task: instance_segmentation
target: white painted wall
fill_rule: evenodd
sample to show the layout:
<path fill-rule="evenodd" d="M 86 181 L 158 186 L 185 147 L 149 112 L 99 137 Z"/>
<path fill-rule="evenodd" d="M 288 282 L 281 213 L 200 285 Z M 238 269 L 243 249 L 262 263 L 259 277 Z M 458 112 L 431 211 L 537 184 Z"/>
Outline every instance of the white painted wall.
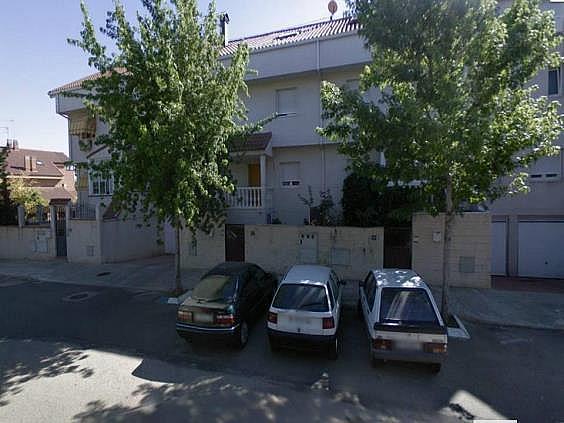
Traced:
<path fill-rule="evenodd" d="M 164 243 L 160 244 L 156 241 L 159 239 L 164 242 L 164 233 L 158 234 L 155 223 L 148 227 L 143 225 L 142 219 L 130 219 L 126 220 L 115 219 L 102 221 L 102 260 L 107 263 L 124 261 L 144 258 L 156 256 L 164 254 Z"/>
<path fill-rule="evenodd" d="M 526 277 L 564 278 L 564 221 L 557 222 L 541 221 L 522 221 L 518 223 L 519 229 L 519 241 L 518 272 L 519 276 Z"/>
<path fill-rule="evenodd" d="M 454 286 L 477 287 L 485 288 L 491 286 L 491 218 L 489 213 L 466 213 L 462 216 L 455 216 L 453 226 L 449 285 Z M 444 225 L 444 215 L 433 217 L 427 214 L 418 213 L 413 215 L 412 226 L 412 267 L 428 283 L 438 285 L 442 283 L 443 247 Z M 461 271 L 464 267 L 464 262 L 473 258 L 474 262 L 474 272 Z"/>
<path fill-rule="evenodd" d="M 0 259 L 15 259 L 46 260 L 56 258 L 55 238 L 53 235 L 49 226 L 26 226 L 22 227 L 14 226 L 0 226 Z"/>
<path fill-rule="evenodd" d="M 100 240 L 100 233 L 98 229 L 98 222 L 94 220 L 69 220 L 67 223 L 68 232 L 67 233 L 67 259 L 69 262 L 84 263 L 102 263 L 102 258 Z"/>

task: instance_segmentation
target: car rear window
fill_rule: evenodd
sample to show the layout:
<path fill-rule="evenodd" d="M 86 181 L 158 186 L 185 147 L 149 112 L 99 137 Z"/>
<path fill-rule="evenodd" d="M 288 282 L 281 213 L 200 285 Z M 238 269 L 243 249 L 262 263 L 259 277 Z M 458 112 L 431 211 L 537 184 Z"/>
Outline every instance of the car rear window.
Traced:
<path fill-rule="evenodd" d="M 380 323 L 391 323 L 411 325 L 439 325 L 438 320 L 432 304 L 426 291 L 422 289 L 387 288 L 383 288 L 381 296 L 380 315 Z"/>
<path fill-rule="evenodd" d="M 317 312 L 324 312 L 329 311 L 329 306 L 326 291 L 324 286 L 303 284 L 283 284 L 278 291 L 273 302 L 273 307 L 281 309 L 290 309 Z"/>
<path fill-rule="evenodd" d="M 234 297 L 236 288 L 236 277 L 231 275 L 212 275 L 214 274 L 206 276 L 197 284 L 192 293 L 192 298 L 208 302 L 217 301 L 229 301 Z"/>

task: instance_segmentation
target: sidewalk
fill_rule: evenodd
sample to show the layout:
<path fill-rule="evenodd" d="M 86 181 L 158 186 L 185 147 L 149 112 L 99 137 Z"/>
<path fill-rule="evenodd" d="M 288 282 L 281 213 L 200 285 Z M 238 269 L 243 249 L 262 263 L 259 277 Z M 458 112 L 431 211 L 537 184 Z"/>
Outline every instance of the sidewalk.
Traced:
<path fill-rule="evenodd" d="M 69 263 L 63 260 L 38 261 L 20 260 L 0 260 L 0 276 L 22 278 L 42 282 L 51 282 L 92 286 L 114 287 L 127 288 L 142 291 L 168 292 L 174 288 L 174 280 L 175 272 L 173 256 L 160 256 L 151 258 L 111 264 L 87 264 Z M 185 288 L 193 287 L 204 272 L 200 270 L 182 270 L 182 283 Z"/>
<path fill-rule="evenodd" d="M 152 258 L 121 263 L 96 265 L 68 263 L 62 260 L 40 261 L 28 261 L 0 260 L 0 277 L 15 277 L 37 281 L 108 287 L 118 287 L 141 291 L 170 292 L 174 284 L 174 256 L 161 256 Z M 450 287 L 450 310 L 464 320 L 499 325 L 539 329 L 564 330 L 564 294 L 557 292 L 537 292 L 490 289 L 456 288 Z M 358 281 L 348 281 L 344 288 L 343 301 L 346 307 L 356 307 L 358 288 Z M 192 288 L 205 271 L 185 268 L 182 272 L 182 281 L 184 288 Z M 432 287 L 435 298 L 440 304 L 440 287 Z"/>

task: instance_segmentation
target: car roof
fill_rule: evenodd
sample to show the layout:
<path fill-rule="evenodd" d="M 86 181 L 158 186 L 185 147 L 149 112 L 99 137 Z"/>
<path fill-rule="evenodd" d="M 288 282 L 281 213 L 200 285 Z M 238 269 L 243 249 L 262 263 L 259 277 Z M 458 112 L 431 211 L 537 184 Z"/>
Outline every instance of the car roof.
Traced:
<path fill-rule="evenodd" d="M 283 280 L 282 283 L 308 283 L 327 284 L 332 269 L 326 266 L 314 265 L 295 265 L 290 268 Z"/>
<path fill-rule="evenodd" d="M 207 272 L 205 276 L 217 274 L 222 275 L 237 275 L 243 272 L 255 264 L 243 262 L 224 262 L 217 265 Z"/>
<path fill-rule="evenodd" d="M 419 275 L 414 271 L 410 269 L 375 269 L 371 271 L 374 276 L 378 286 L 381 287 L 390 287 L 413 288 L 419 288 L 428 289 L 427 285 Z"/>

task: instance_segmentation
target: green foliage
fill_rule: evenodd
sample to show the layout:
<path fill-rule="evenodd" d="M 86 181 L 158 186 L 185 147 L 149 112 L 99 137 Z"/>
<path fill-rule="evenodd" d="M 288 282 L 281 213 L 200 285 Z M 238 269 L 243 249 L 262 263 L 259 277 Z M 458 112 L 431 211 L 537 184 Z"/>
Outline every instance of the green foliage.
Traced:
<path fill-rule="evenodd" d="M 224 217 L 225 209 L 224 193 L 235 189 L 229 169 L 228 140 L 255 132 L 261 124 L 242 125 L 246 120 L 246 110 L 241 98 L 248 91 L 244 82 L 249 55 L 247 46 L 241 44 L 226 66 L 219 61 L 223 43 L 217 29 L 218 16 L 212 2 L 205 17 L 198 13 L 196 0 L 143 0 L 146 14 L 138 14 L 136 26 L 127 21 L 122 5 L 117 0 L 114 10 L 109 13 L 103 33 L 116 47 L 116 53 L 110 53 L 99 41 L 85 6 L 81 3 L 84 19 L 80 40 L 68 40 L 89 54 L 89 64 L 102 73 L 105 77 L 83 83 L 87 93 L 85 101 L 91 114 L 99 117 L 109 126 L 109 134 L 96 138 L 96 144 L 108 146 L 110 160 L 90 165 L 91 169 L 102 174 L 113 174 L 115 185 L 113 201 L 126 215 L 141 209 L 146 220 L 155 216 L 160 223 L 170 220 L 176 228 L 184 223 L 191 230 L 209 230 Z"/>
<path fill-rule="evenodd" d="M 342 203 L 344 225 L 361 227 L 384 226 L 398 226 L 410 224 L 412 213 L 424 209 L 424 199 L 421 191 L 418 187 L 404 186 L 389 187 L 380 183 L 379 181 L 363 175 L 357 172 L 353 172 L 344 180 L 343 189 Z"/>
<path fill-rule="evenodd" d="M 11 199 L 9 189 L 6 166 L 6 162 L 9 151 L 9 148 L 0 148 L 0 225 L 13 225 L 17 224 L 17 207 Z"/>
<path fill-rule="evenodd" d="M 26 217 L 34 216 L 38 207 L 47 207 L 48 203 L 33 186 L 26 185 L 24 181 L 20 179 L 12 179 L 9 184 L 10 199 L 15 204 L 23 206 L 25 211 Z"/>
<path fill-rule="evenodd" d="M 323 83 L 322 100 L 328 125 L 320 130 L 321 134 L 340 143 L 340 151 L 352 158 L 353 167 L 368 167 L 373 177 L 392 182 L 422 181 L 426 209 L 433 213 L 445 210 L 442 203 L 428 201 L 438 192 L 447 191 L 446 214 L 452 214 L 464 202 L 479 203 L 525 189 L 523 170 L 540 157 L 556 153 L 553 143 L 562 130 L 562 118 L 558 112 L 558 104 L 543 97 L 534 98 L 537 87 L 527 83 L 540 71 L 561 62 L 555 49 L 562 40 L 555 34 L 552 13 L 540 11 L 538 0 L 515 0 L 507 10 L 497 13 L 495 0 L 378 0 L 356 0 L 348 3 L 362 25 L 361 33 L 372 53 L 372 62 L 361 74 L 361 90 L 377 89 L 381 94 L 379 102 L 366 101 L 359 93 L 342 89 L 331 83 Z M 373 151 L 384 151 L 387 166 L 383 170 L 370 161 Z"/>
<path fill-rule="evenodd" d="M 311 186 L 308 186 L 308 196 L 307 198 L 298 193 L 299 199 L 310 209 L 310 220 L 304 219 L 304 223 L 319 226 L 335 226 L 339 224 L 339 219 L 336 211 L 334 202 L 330 190 L 320 191 L 319 196 L 319 202 L 316 206 L 316 201 L 314 200 Z"/>

